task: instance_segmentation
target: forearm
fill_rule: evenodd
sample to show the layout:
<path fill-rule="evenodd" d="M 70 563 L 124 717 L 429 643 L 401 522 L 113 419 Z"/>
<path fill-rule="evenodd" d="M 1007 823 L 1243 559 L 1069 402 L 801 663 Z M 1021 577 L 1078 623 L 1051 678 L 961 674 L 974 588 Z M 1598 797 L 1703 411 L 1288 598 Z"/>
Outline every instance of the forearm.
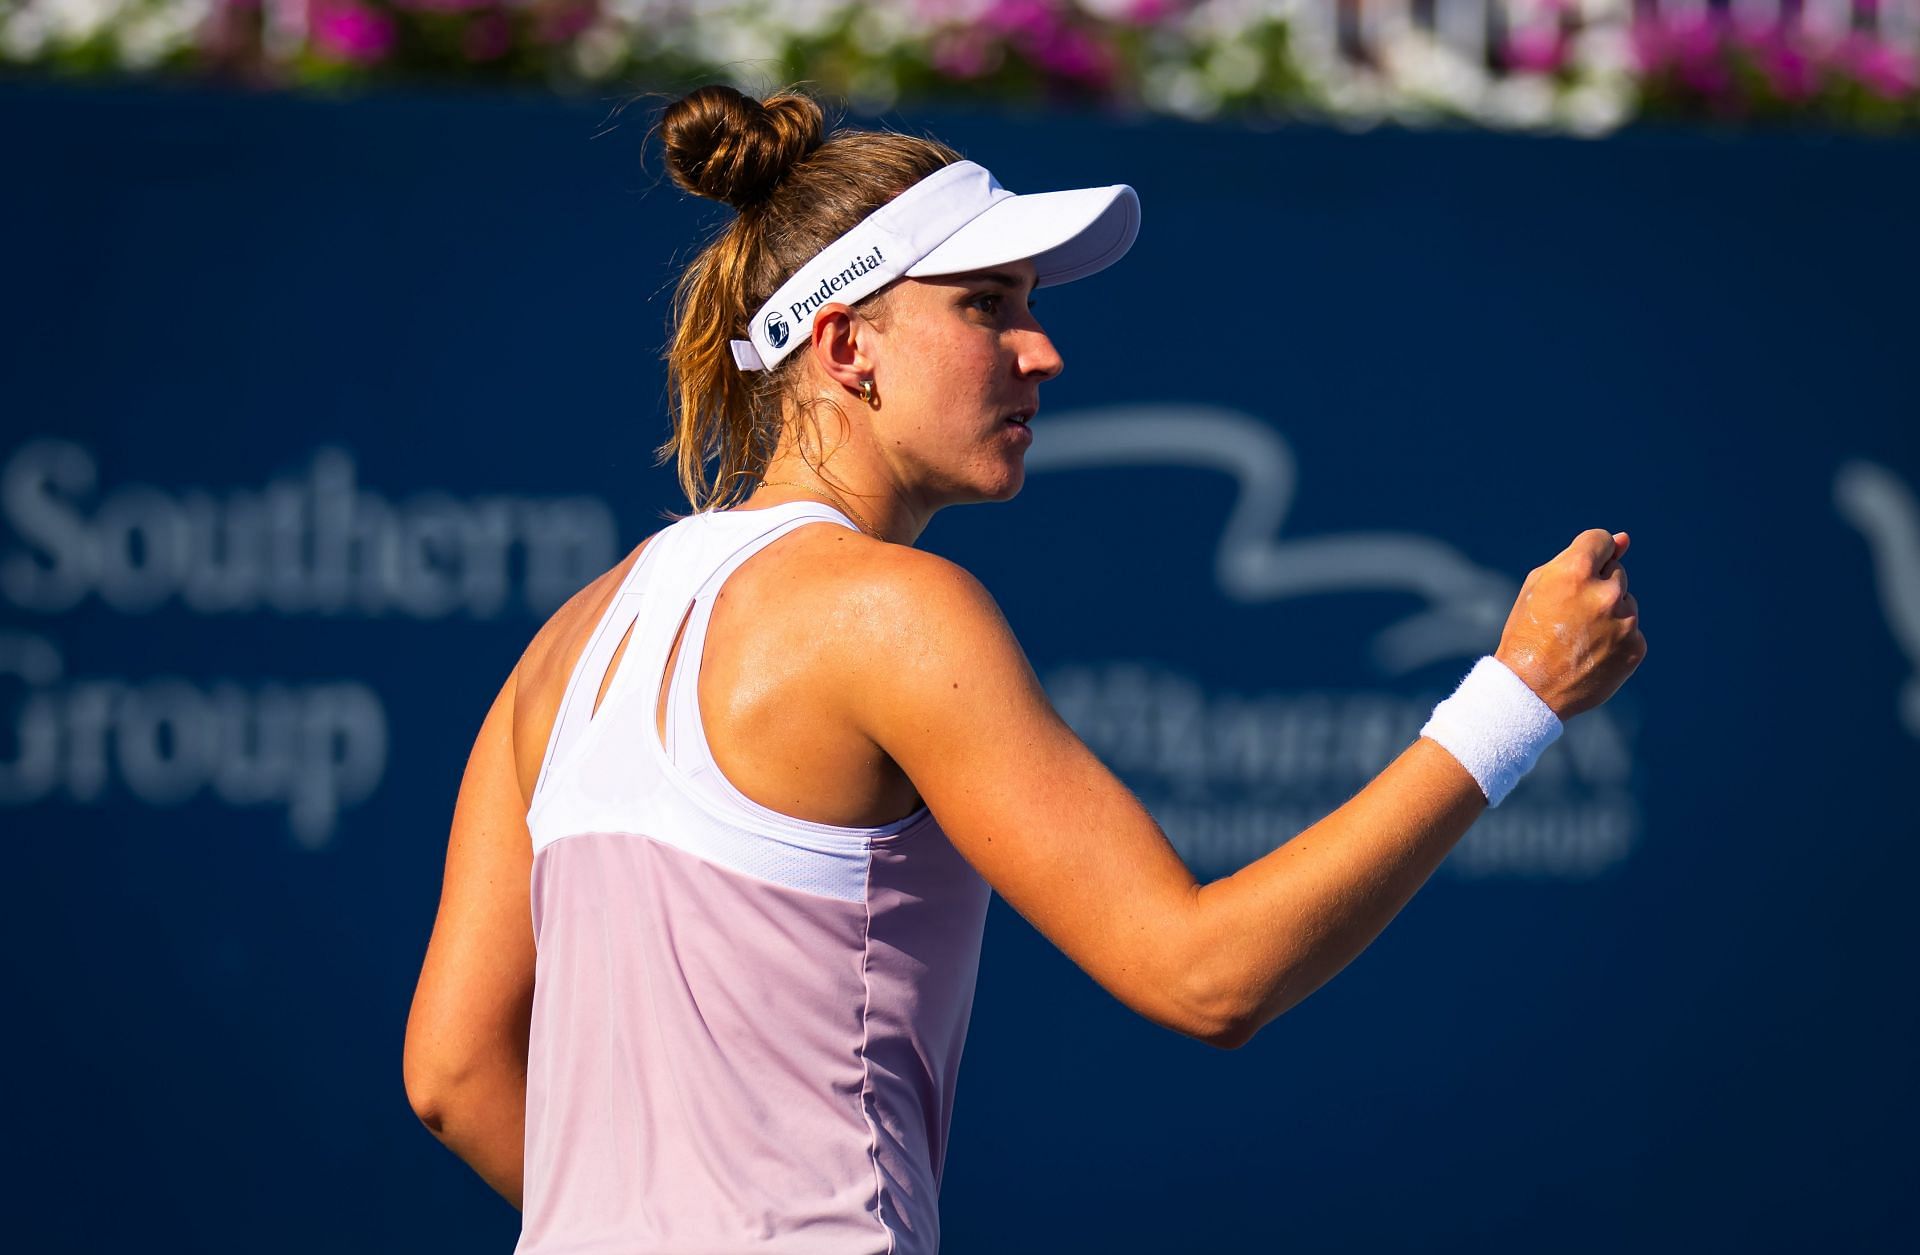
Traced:
<path fill-rule="evenodd" d="M 419 1115 L 433 1134 L 517 1210 L 522 1207 L 526 1082 L 524 1069 L 502 1066 L 483 1075 L 469 1076 Z"/>
<path fill-rule="evenodd" d="M 1425 737 L 1414 743 L 1351 800 L 1262 859 L 1196 891 L 1196 968 L 1221 1005 L 1232 1007 L 1237 1029 L 1226 1042 L 1234 1045 L 1311 994 L 1373 942 L 1486 808 L 1486 796 L 1453 755 Z"/>

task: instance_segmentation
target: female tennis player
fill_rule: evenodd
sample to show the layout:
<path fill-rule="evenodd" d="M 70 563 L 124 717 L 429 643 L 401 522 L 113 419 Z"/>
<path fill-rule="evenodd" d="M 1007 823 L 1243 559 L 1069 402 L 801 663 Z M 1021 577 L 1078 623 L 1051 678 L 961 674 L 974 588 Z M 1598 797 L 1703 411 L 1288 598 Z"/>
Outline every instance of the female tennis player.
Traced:
<path fill-rule="evenodd" d="M 967 571 L 913 547 L 935 511 L 1017 494 L 1041 388 L 1063 364 L 1033 311 L 1033 289 L 1089 276 L 1119 259 L 1136 236 L 1139 202 L 1126 186 L 1016 196 L 937 141 L 823 127 L 819 107 L 797 93 L 759 101 L 709 86 L 670 105 L 661 126 L 669 170 L 684 189 L 734 204 L 739 216 L 691 262 L 679 286 L 669 360 L 675 461 L 694 512 L 651 536 L 553 616 L 510 674 L 480 729 L 455 805 L 442 899 L 408 1025 L 404 1078 L 419 1118 L 523 1213 L 520 1253 L 934 1252 L 939 1182 L 989 889 L 999 893 L 1114 996 L 1150 1020 L 1215 1046 L 1236 1047 L 1330 978 L 1376 937 L 1481 813 L 1502 798 L 1569 718 L 1606 700 L 1646 650 L 1622 561 L 1628 537 L 1592 529 L 1528 576 L 1494 655 L 1481 659 L 1409 747 L 1355 798 L 1232 877 L 1197 885 L 1146 810 L 1057 716 L 990 595 Z"/>

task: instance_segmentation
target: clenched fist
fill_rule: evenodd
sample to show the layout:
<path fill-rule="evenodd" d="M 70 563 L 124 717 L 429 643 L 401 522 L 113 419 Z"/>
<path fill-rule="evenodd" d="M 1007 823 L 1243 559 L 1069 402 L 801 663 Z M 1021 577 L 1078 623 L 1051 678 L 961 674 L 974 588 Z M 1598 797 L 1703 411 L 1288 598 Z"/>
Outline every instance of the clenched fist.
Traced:
<path fill-rule="evenodd" d="M 1646 641 L 1640 630 L 1637 602 L 1628 591 L 1628 577 L 1621 561 L 1630 543 L 1628 534 L 1592 529 L 1582 532 L 1564 551 L 1529 573 L 1503 631 L 1495 657 L 1515 672 L 1563 720 L 1603 704 L 1629 677 L 1646 655 Z"/>

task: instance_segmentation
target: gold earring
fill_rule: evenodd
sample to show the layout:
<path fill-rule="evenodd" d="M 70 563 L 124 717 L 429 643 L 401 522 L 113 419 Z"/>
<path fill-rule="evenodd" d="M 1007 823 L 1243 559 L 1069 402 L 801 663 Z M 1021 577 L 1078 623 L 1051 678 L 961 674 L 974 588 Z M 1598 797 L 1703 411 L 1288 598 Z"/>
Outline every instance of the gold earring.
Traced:
<path fill-rule="evenodd" d="M 862 378 L 859 383 L 859 392 L 863 402 L 871 408 L 876 408 L 875 384 L 871 378 Z"/>

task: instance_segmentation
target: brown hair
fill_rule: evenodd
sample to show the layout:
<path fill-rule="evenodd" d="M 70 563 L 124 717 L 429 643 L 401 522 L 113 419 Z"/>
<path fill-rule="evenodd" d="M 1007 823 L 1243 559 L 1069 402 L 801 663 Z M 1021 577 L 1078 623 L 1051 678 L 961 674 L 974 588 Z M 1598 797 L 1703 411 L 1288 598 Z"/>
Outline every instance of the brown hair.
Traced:
<path fill-rule="evenodd" d="M 887 132 L 839 129 L 823 140 L 823 111 L 811 97 L 790 89 L 758 102 L 727 85 L 700 88 L 668 105 L 659 121 L 668 171 L 680 188 L 734 205 L 739 213 L 689 264 L 677 284 L 667 361 L 673 432 L 658 451 L 660 462 L 675 462 L 682 487 L 695 510 L 733 506 L 753 490 L 782 435 L 783 401 L 797 386 L 803 353 L 794 353 L 772 371 L 744 373 L 734 364 L 728 341 L 747 338 L 748 320 L 785 280 L 840 235 L 925 176 L 960 159 L 958 153 L 937 141 Z M 884 291 L 854 304 L 866 314 L 884 299 Z"/>

